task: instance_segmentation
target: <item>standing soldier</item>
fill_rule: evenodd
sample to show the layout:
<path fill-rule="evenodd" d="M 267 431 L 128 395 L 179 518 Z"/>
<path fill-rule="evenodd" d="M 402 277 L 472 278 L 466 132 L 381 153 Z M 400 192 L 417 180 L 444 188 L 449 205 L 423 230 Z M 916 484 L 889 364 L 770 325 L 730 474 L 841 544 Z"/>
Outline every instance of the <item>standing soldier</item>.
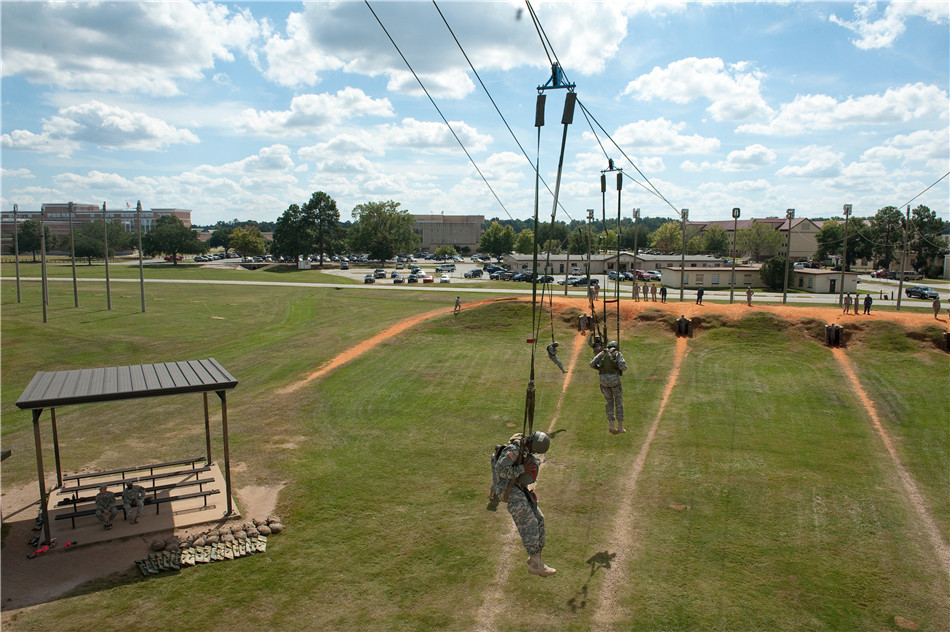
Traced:
<path fill-rule="evenodd" d="M 696 300 L 696 304 L 701 305 L 702 305 L 702 302 L 704 293 L 704 289 L 701 285 L 697 291 L 696 296 L 697 296 Z"/>
<path fill-rule="evenodd" d="M 656 285 L 652 285 L 651 287 L 651 291 L 652 301 L 656 303 L 657 297 L 657 289 Z"/>
<path fill-rule="evenodd" d="M 645 302 L 648 298 L 649 287 L 646 281 L 645 280 L 642 287 L 642 291 Z"/>
<path fill-rule="evenodd" d="M 130 522 L 134 524 L 138 522 L 139 517 L 143 511 L 146 494 L 144 488 L 129 481 L 122 493 L 122 497 L 126 518 Z"/>
<path fill-rule="evenodd" d="M 873 300 L 869 292 L 864 299 L 864 309 L 863 313 L 866 315 L 870 315 Z"/>
<path fill-rule="evenodd" d="M 460 298 L 458 295 L 455 302 L 454 310 L 453 314 L 455 314 L 459 313 L 461 308 Z"/>
<path fill-rule="evenodd" d="M 558 347 L 558 343 L 556 341 L 548 345 L 546 349 L 549 357 L 562 372 L 563 373 L 567 373 L 563 366 L 562 363 L 557 356 Z"/>
<path fill-rule="evenodd" d="M 938 293 L 938 296 L 934 300 L 932 304 L 933 309 L 934 313 L 934 318 L 939 320 L 938 315 L 941 308 L 941 302 Z"/>
<path fill-rule="evenodd" d="M 622 387 L 620 379 L 627 366 L 616 341 L 609 341 L 606 348 L 596 355 L 590 363 L 591 368 L 598 370 L 599 376 L 600 388 L 606 400 L 606 413 L 610 434 L 618 434 L 627 432 L 623 427 L 624 413 L 622 394 Z M 614 427 L 615 419 L 617 423 L 616 431 Z"/>
<path fill-rule="evenodd" d="M 751 287 L 747 287 L 746 294 L 747 302 L 747 304 L 750 308 L 752 305 L 752 297 L 754 293 L 751 289 Z"/>
<path fill-rule="evenodd" d="M 667 294 L 667 290 L 665 286 L 661 286 L 660 289 L 661 301 L 662 303 L 666 303 Z"/>
<path fill-rule="evenodd" d="M 632 291 L 633 299 L 637 302 L 639 302 L 639 285 L 634 280 Z"/>
<path fill-rule="evenodd" d="M 117 514 L 116 502 L 114 493 L 108 491 L 107 486 L 99 486 L 99 492 L 95 498 L 96 515 L 99 520 L 104 523 L 104 529 L 109 531 L 112 527 L 112 522 Z"/>
<path fill-rule="evenodd" d="M 843 314 L 849 314 L 851 308 L 852 302 L 852 298 L 850 297 L 850 293 L 846 293 L 843 303 L 844 303 L 844 307 Z"/>
<path fill-rule="evenodd" d="M 549 451 L 550 437 L 542 432 L 535 432 L 527 437 L 519 433 L 511 437 L 507 445 L 497 447 L 492 456 L 493 482 L 491 490 L 489 508 L 501 501 L 506 502 L 508 510 L 518 530 L 524 546 L 530 557 L 527 561 L 529 573 L 545 577 L 555 574 L 556 570 L 545 565 L 540 558 L 545 544 L 545 532 L 544 517 L 539 507 L 533 488 L 536 481 L 541 462 L 537 455 Z"/>

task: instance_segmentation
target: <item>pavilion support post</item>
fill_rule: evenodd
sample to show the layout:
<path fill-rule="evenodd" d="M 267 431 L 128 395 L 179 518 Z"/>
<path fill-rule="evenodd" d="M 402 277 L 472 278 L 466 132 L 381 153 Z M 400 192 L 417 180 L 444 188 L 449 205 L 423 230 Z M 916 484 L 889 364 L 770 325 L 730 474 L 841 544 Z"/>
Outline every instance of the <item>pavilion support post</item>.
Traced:
<path fill-rule="evenodd" d="M 51 418 L 51 423 L 55 463 L 57 480 L 57 488 L 62 487 L 62 472 L 58 439 L 58 433 L 55 408 L 50 408 Z"/>
<path fill-rule="evenodd" d="M 221 401 L 222 410 L 221 414 L 222 418 L 224 459 L 226 492 L 227 511 L 225 515 L 229 515 L 233 514 L 231 479 L 229 445 L 229 439 L 227 413 L 227 408 L 226 391 L 216 391 Z"/>
<path fill-rule="evenodd" d="M 208 393 L 203 393 L 204 414 L 206 441 L 206 465 L 211 465 L 212 460 L 211 445 L 211 436 L 210 423 Z"/>
<path fill-rule="evenodd" d="M 42 413 L 42 409 L 33 409 L 33 419 L 34 439 L 38 478 L 39 494 L 40 498 L 39 502 L 43 518 L 43 525 L 45 538 L 45 542 L 49 543 L 51 536 L 49 514 L 47 508 L 45 479 L 42 452 L 42 445 L 39 424 L 39 420 Z"/>

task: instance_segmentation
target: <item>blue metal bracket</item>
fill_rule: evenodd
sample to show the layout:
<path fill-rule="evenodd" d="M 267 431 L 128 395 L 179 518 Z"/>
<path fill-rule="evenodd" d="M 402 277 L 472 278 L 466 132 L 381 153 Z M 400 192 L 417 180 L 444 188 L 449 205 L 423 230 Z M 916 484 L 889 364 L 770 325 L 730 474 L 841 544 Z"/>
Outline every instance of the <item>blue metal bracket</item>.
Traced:
<path fill-rule="evenodd" d="M 548 82 L 542 86 L 537 86 L 539 91 L 564 88 L 573 91 L 576 86 L 573 82 L 569 84 L 565 82 L 565 78 L 562 69 L 556 61 L 552 66 L 552 75 Z"/>

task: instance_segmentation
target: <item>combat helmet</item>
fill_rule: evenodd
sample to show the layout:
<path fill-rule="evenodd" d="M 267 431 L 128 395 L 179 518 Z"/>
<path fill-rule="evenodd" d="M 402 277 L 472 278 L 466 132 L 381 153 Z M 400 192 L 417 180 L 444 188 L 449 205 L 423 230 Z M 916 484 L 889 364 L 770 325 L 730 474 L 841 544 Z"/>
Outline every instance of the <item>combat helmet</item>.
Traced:
<path fill-rule="evenodd" d="M 619 345 L 617 341 L 611 341 L 607 343 L 607 348 L 610 348 L 619 349 Z"/>
<path fill-rule="evenodd" d="M 530 452 L 537 454 L 542 454 L 547 452 L 550 446 L 550 437 L 545 433 L 540 431 L 536 431 L 528 437 L 530 444 Z"/>

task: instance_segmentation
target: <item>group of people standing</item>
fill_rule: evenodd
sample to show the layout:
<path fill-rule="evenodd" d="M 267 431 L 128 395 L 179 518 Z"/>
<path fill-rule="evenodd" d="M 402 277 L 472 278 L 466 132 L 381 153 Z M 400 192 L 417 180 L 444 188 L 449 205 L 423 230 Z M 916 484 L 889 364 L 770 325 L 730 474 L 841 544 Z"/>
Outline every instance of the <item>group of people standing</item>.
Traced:
<path fill-rule="evenodd" d="M 854 315 L 858 314 L 859 305 L 861 304 L 860 293 L 856 293 L 853 301 L 850 293 L 846 293 L 843 299 L 843 313 L 847 314 L 851 313 L 852 303 L 854 308 Z M 863 314 L 868 315 L 871 313 L 871 307 L 873 303 L 873 300 L 870 293 L 867 293 L 863 301 Z"/>
<path fill-rule="evenodd" d="M 652 296 L 652 301 L 656 303 L 657 299 L 658 289 L 656 285 L 650 285 L 645 281 L 641 287 L 634 281 L 632 288 L 632 297 L 634 301 L 639 302 L 640 300 L 641 292 L 644 301 L 650 301 Z M 667 296 L 667 289 L 664 285 L 659 287 L 660 302 L 665 303 Z"/>

